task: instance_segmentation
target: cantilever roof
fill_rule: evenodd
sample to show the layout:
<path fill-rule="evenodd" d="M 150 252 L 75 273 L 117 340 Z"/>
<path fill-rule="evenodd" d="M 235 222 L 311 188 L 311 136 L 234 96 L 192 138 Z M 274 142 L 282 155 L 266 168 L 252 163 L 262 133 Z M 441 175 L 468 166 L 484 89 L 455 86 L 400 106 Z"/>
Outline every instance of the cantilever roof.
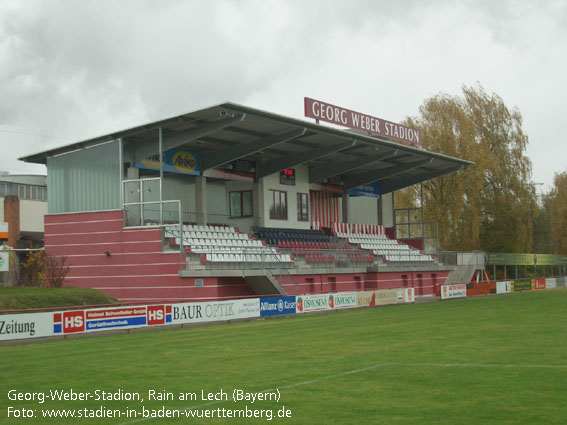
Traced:
<path fill-rule="evenodd" d="M 468 161 L 424 150 L 399 143 L 284 116 L 232 103 L 224 103 L 219 105 L 75 143 L 20 158 L 22 161 L 46 164 L 47 158 L 67 153 L 121 138 L 124 142 L 125 160 L 136 161 L 158 152 L 158 128 L 162 130 L 163 151 L 180 147 L 200 154 L 201 172 L 218 167 L 237 159 L 254 160 L 257 178 L 302 164 L 308 164 L 310 183 L 340 181 L 346 190 L 368 183 L 377 181 L 383 194 L 459 170 L 473 164 Z"/>

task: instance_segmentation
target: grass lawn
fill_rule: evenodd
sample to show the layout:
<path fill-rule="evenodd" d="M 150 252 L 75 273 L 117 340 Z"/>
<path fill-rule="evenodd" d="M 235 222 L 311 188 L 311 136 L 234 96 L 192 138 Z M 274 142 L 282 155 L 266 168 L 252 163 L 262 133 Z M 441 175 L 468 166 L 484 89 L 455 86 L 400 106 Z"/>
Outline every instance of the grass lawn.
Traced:
<path fill-rule="evenodd" d="M 94 289 L 88 288 L 76 288 L 72 287 L 54 288 L 18 287 L 0 287 L 0 310 L 38 309 L 44 308 L 91 305 L 108 304 L 117 303 L 118 301 L 104 293 Z"/>
<path fill-rule="evenodd" d="M 425 304 L 372 308 L 231 324 L 53 341 L 0 347 L 0 422 L 4 424 L 241 424 L 277 423 L 300 424 L 464 424 L 566 424 L 567 413 L 567 290 L 550 290 Z M 271 409 L 275 415 L 283 406 L 291 411 L 291 418 L 273 419 L 164 418 L 160 419 L 128 418 L 84 419 L 42 418 L 42 409 L 97 409 L 101 407 L 121 410 L 182 409 L 194 407 L 202 409 Z M 144 401 L 46 401 L 42 404 L 32 401 L 10 401 L 7 392 L 13 389 L 22 393 L 72 389 L 76 392 L 139 392 Z M 280 388 L 280 401 L 202 401 L 201 391 L 219 393 L 221 389 L 231 397 L 233 389 L 256 392 Z M 7 418 L 8 406 L 31 409 L 36 418 Z M 172 392 L 175 400 L 148 400 L 148 390 Z M 179 392 L 197 394 L 198 400 L 178 400 Z"/>

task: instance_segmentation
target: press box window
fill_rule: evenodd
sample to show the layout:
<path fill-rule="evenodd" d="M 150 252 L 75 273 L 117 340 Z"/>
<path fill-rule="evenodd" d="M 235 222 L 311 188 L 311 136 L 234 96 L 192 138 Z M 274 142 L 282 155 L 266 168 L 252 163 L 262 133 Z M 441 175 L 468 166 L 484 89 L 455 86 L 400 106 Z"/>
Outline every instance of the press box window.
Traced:
<path fill-rule="evenodd" d="M 307 221 L 309 220 L 308 215 L 308 201 L 307 194 L 303 193 L 298 193 L 297 196 L 297 220 L 300 221 Z"/>
<path fill-rule="evenodd" d="M 252 191 L 242 191 L 238 192 L 229 192 L 230 202 L 230 214 L 231 218 L 245 217 L 249 217 L 253 215 Z"/>
<path fill-rule="evenodd" d="M 275 190 L 270 190 L 271 193 L 270 216 L 271 219 L 282 219 L 287 220 L 287 192 Z"/>

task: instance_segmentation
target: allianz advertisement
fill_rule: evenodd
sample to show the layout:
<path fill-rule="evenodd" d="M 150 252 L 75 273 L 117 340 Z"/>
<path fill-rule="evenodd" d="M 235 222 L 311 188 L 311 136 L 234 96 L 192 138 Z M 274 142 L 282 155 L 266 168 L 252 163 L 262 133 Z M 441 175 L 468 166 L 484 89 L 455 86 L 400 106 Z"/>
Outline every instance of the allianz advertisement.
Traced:
<path fill-rule="evenodd" d="M 296 296 L 287 296 L 285 297 L 280 297 L 260 298 L 260 316 L 271 316 L 292 314 L 296 313 Z"/>
<path fill-rule="evenodd" d="M 184 174 L 195 175 L 199 175 L 200 170 L 199 155 L 200 154 L 177 149 L 172 149 L 162 153 L 162 162 L 163 171 Z M 160 166 L 159 153 L 156 154 L 135 163 L 135 167 L 143 169 L 159 170 Z"/>

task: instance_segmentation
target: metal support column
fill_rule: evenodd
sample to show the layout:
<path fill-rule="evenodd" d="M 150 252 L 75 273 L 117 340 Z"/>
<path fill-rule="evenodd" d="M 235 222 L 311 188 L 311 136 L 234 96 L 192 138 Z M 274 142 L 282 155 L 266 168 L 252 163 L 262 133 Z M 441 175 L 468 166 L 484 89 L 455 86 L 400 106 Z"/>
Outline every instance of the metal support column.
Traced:
<path fill-rule="evenodd" d="M 164 225 L 163 218 L 163 159 L 163 133 L 161 125 L 158 130 L 159 134 L 159 159 L 160 167 L 159 165 L 160 181 L 160 191 L 159 196 L 160 204 L 159 213 L 160 225 Z"/>

